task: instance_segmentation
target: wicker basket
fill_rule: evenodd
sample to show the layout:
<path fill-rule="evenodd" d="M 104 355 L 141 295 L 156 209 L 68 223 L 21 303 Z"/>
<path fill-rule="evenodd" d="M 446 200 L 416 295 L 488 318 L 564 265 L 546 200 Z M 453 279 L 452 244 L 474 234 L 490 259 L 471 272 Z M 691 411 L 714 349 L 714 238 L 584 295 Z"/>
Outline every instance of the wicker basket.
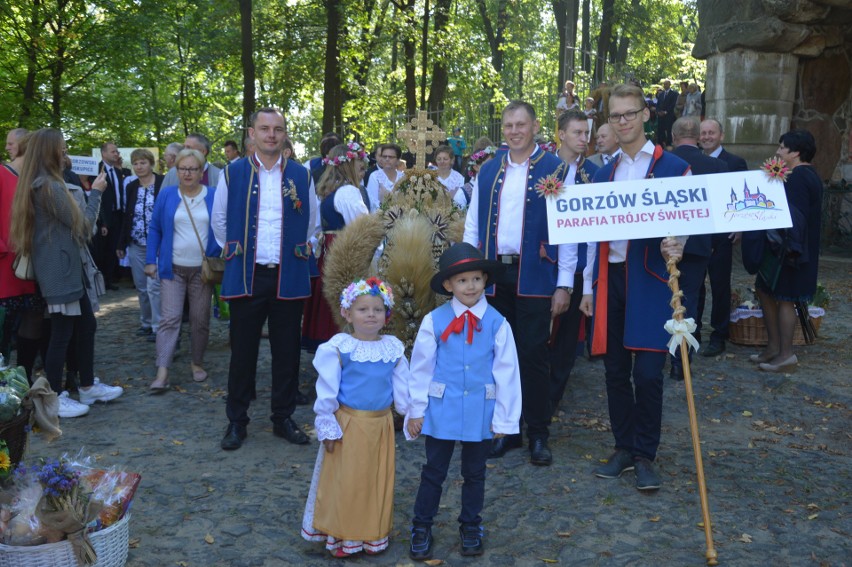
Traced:
<path fill-rule="evenodd" d="M 73 553 L 71 542 L 66 540 L 60 542 L 35 546 L 9 546 L 0 544 L 0 567 L 80 567 Z M 100 531 L 90 533 L 89 538 L 97 554 L 97 560 L 93 567 L 122 567 L 126 564 L 128 552 L 130 514 L 126 514 L 123 518 L 113 525 Z"/>
<path fill-rule="evenodd" d="M 28 444 L 29 422 L 30 414 L 29 410 L 23 410 L 20 415 L 5 423 L 0 423 L 0 439 L 6 442 L 9 452 L 12 468 L 16 467 L 22 459 Z"/>
<path fill-rule="evenodd" d="M 732 312 L 729 327 L 729 340 L 733 343 L 748 346 L 764 346 L 769 342 L 762 316 L 750 316 L 742 312 L 747 310 L 738 309 Z M 824 311 L 811 308 L 809 312 L 811 322 L 817 334 L 823 318 Z M 793 344 L 798 346 L 807 345 L 800 325 L 797 322 L 794 332 Z"/>

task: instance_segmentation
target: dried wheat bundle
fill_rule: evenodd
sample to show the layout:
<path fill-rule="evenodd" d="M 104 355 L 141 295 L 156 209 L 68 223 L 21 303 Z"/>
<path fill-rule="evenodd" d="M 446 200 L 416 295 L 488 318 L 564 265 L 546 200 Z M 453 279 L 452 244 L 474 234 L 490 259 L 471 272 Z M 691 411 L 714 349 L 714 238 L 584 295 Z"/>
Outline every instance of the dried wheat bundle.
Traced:
<path fill-rule="evenodd" d="M 323 276 L 323 295 L 332 307 L 332 312 L 339 327 L 343 329 L 347 322 L 339 315 L 340 295 L 348 284 L 358 279 L 370 276 L 371 262 L 376 250 L 384 237 L 385 231 L 382 219 L 376 215 L 362 215 L 346 226 L 336 237 L 330 246 L 325 260 Z"/>

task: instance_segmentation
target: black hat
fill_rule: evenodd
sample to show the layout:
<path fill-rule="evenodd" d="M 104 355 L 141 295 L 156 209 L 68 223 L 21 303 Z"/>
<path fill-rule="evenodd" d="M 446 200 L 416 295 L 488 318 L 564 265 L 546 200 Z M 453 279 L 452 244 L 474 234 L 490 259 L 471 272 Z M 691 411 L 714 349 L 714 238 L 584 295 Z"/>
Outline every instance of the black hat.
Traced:
<path fill-rule="evenodd" d="M 446 250 L 439 259 L 439 271 L 431 280 L 431 287 L 436 293 L 449 296 L 453 294 L 443 287 L 443 282 L 454 275 L 465 272 L 480 270 L 488 274 L 488 284 L 493 283 L 494 278 L 502 273 L 505 269 L 504 265 L 496 261 L 486 260 L 481 252 L 475 247 L 467 243 L 456 243 Z"/>

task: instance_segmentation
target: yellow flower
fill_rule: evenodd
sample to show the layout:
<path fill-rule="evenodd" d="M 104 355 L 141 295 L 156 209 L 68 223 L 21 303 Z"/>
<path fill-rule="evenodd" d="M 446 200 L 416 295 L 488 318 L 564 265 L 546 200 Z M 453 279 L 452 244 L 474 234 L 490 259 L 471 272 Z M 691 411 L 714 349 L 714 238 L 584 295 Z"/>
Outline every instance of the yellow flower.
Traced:
<path fill-rule="evenodd" d="M 4 471 L 4 472 L 9 470 L 11 466 L 11 462 L 10 457 L 7 450 L 2 450 L 0 453 L 0 471 Z"/>

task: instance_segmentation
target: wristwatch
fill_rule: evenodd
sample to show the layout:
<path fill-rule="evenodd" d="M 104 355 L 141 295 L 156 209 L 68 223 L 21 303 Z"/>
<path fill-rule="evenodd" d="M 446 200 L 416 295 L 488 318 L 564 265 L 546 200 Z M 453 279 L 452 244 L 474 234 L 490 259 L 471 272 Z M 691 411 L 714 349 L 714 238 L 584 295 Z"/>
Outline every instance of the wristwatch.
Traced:
<path fill-rule="evenodd" d="M 556 289 L 561 289 L 565 291 L 570 295 L 573 293 L 573 289 L 572 287 L 564 286 L 557 286 Z"/>

